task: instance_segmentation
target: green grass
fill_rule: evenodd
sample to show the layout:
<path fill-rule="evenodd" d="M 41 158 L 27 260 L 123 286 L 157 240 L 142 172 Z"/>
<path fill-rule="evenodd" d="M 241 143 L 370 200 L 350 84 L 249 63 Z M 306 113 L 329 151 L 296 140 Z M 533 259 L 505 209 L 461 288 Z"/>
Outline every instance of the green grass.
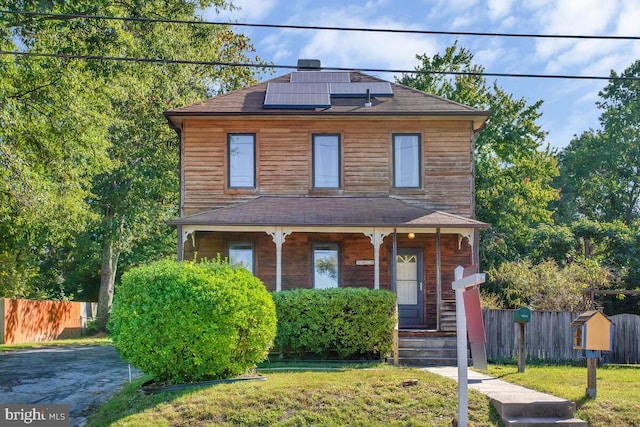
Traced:
<path fill-rule="evenodd" d="M 576 402 L 576 416 L 588 422 L 590 426 L 595 427 L 601 426 L 616 427 L 640 426 L 640 366 L 624 365 L 613 365 L 599 366 L 596 373 L 597 395 L 595 399 L 586 398 L 587 374 L 587 368 L 574 366 L 526 366 L 524 373 L 517 373 L 517 366 L 507 365 L 491 365 L 487 371 L 488 375 L 497 377 L 509 382 L 547 393 Z"/>
<path fill-rule="evenodd" d="M 267 372 L 267 381 L 239 382 L 147 396 L 137 392 L 144 378 L 128 386 L 90 417 L 88 426 L 325 426 L 450 426 L 457 413 L 457 386 L 455 382 L 421 370 L 396 368 L 388 366 L 382 366 L 372 369 L 350 369 L 334 371 Z M 487 397 L 471 389 L 469 400 L 469 419 L 472 426 L 500 426 L 499 416 L 492 408 Z M 403 386 L 403 380 L 418 379 L 418 385 Z"/>
<path fill-rule="evenodd" d="M 94 346 L 111 345 L 112 343 L 111 339 L 104 337 L 81 337 L 83 338 L 48 341 L 32 343 L 13 344 L 5 345 L 0 345 L 0 352 L 4 351 L 8 351 L 28 349 L 45 347 L 60 346 Z"/>

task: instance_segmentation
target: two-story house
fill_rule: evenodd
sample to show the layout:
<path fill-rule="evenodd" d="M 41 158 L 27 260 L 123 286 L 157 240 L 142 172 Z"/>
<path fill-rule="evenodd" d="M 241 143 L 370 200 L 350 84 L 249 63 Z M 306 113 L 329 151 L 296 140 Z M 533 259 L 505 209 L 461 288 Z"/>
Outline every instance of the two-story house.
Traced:
<path fill-rule="evenodd" d="M 473 152 L 475 134 L 483 127 L 489 113 L 355 71 L 347 72 L 318 71 L 319 61 L 302 62 L 303 68 L 274 79 L 164 113 L 180 138 L 180 217 L 170 222 L 179 228 L 179 259 L 224 258 L 241 263 L 263 281 L 270 291 L 303 288 L 362 287 L 389 289 L 397 293 L 401 327 L 443 330 L 455 330 L 454 295 L 451 286 L 456 265 L 468 266 L 477 263 L 478 230 L 488 226 L 474 219 L 474 181 Z"/>

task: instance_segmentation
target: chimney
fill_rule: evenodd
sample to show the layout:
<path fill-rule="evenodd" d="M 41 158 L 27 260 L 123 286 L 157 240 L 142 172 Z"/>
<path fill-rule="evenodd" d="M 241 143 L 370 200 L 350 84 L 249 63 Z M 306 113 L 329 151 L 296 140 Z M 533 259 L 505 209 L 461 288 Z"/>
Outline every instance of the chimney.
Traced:
<path fill-rule="evenodd" d="M 298 59 L 297 64 L 297 71 L 301 71 L 320 70 L 321 66 L 321 61 L 318 59 Z"/>

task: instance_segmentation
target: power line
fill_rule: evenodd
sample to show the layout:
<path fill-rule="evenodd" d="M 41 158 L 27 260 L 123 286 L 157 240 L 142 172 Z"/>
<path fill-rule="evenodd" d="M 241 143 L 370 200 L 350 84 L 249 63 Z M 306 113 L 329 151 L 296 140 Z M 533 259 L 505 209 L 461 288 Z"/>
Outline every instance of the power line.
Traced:
<path fill-rule="evenodd" d="M 29 16 L 37 16 L 58 19 L 95 19 L 158 23 L 170 23 L 181 24 L 249 27 L 273 28 L 284 29 L 317 30 L 362 32 L 400 33 L 405 34 L 438 35 L 469 36 L 496 37 L 529 38 L 577 39 L 590 40 L 640 40 L 640 36 L 600 35 L 541 34 L 521 33 L 502 33 L 480 32 L 448 31 L 422 30 L 411 30 L 353 27 L 318 26 L 272 24 L 238 23 L 209 21 L 166 19 L 139 17 L 122 17 L 98 15 L 76 14 L 59 14 L 40 12 L 1 10 L 0 13 L 15 14 Z"/>
<path fill-rule="evenodd" d="M 164 64 L 177 64 L 255 68 L 297 69 L 297 65 L 284 65 L 228 62 L 218 61 L 204 61 L 173 59 L 151 58 L 119 57 L 96 55 L 82 55 L 60 54 L 37 52 L 9 51 L 0 50 L 0 55 L 8 55 L 32 57 L 41 57 L 65 59 L 130 62 Z M 591 76 L 550 74 L 508 73 L 459 71 L 424 70 L 413 70 L 378 68 L 320 67 L 319 70 L 330 71 L 356 71 L 380 73 L 409 74 L 435 74 L 461 76 L 499 77 L 520 78 L 563 79 L 586 80 L 640 80 L 638 76 Z"/>

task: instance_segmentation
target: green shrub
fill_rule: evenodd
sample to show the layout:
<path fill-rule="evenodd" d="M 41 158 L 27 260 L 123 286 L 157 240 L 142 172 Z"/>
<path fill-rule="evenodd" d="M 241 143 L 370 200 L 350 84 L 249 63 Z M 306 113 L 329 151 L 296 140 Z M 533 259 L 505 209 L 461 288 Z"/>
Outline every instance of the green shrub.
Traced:
<path fill-rule="evenodd" d="M 357 357 L 383 358 L 391 354 L 393 347 L 393 329 L 397 320 L 395 314 L 395 293 L 383 290 L 371 290 L 364 288 L 339 288 L 323 290 L 303 289 L 279 292 L 273 294 L 278 320 L 276 344 L 300 356 L 306 353 L 310 353 L 325 357 L 335 352 L 339 358 L 346 359 Z"/>
<path fill-rule="evenodd" d="M 260 281 L 244 268 L 235 268 L 219 261 L 198 263 L 167 261 L 159 261 L 146 266 L 133 269 L 124 274 L 115 295 L 109 328 L 116 350 L 130 363 L 161 381 L 184 382 L 223 378 L 239 375 L 266 357 L 275 337 L 276 327 L 275 307 L 271 296 Z"/>

